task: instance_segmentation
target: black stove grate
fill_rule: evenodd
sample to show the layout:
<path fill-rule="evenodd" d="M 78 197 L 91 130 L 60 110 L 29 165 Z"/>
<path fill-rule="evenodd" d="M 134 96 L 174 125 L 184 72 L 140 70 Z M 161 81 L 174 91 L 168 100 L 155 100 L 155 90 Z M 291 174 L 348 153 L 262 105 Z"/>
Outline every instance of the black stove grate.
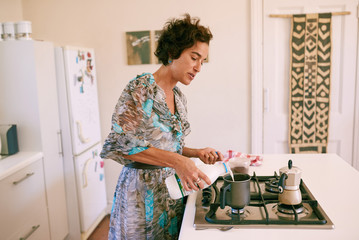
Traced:
<path fill-rule="evenodd" d="M 271 219 L 268 205 L 278 206 L 279 202 L 277 193 L 262 192 L 260 185 L 260 182 L 268 181 L 274 178 L 278 178 L 277 173 L 273 176 L 258 176 L 254 173 L 251 180 L 256 187 L 256 191 L 251 193 L 251 198 L 249 207 L 257 207 L 263 209 L 265 216 L 259 219 L 252 219 L 248 220 L 240 214 L 230 214 L 227 219 L 218 219 L 216 216 L 217 211 L 223 211 L 222 209 L 218 209 L 220 205 L 219 198 L 219 191 L 216 183 L 212 185 L 215 193 L 215 198 L 212 203 L 209 204 L 209 209 L 205 216 L 206 221 L 213 224 L 236 225 L 267 225 L 271 224 L 286 225 L 322 225 L 327 223 L 326 216 L 323 216 L 321 209 L 314 197 L 303 182 L 301 182 L 300 187 L 302 194 L 302 204 L 311 209 L 312 213 L 316 215 L 316 218 L 312 219 L 300 218 L 300 214 L 295 209 L 292 205 L 293 214 L 287 214 L 288 217 Z M 223 180 L 220 177 L 217 181 Z M 207 201 L 212 197 L 207 197 Z"/>

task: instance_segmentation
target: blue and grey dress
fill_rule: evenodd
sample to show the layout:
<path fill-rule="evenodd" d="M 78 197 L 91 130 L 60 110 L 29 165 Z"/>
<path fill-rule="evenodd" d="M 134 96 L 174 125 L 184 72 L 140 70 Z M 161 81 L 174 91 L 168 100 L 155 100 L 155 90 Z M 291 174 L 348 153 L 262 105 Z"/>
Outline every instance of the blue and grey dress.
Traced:
<path fill-rule="evenodd" d="M 165 179 L 174 173 L 174 168 L 140 169 L 125 166 L 134 162 L 124 158 L 124 156 L 138 153 L 152 147 L 181 154 L 184 146 L 184 137 L 190 133 L 190 127 L 187 117 L 186 99 L 178 87 L 173 88 L 176 110 L 175 114 L 171 114 L 165 100 L 165 93 L 156 83 L 152 74 L 145 73 L 130 81 L 122 93 L 116 106 L 112 119 L 112 129 L 105 142 L 101 154 L 102 158 L 112 159 L 124 165 L 116 187 L 111 214 L 109 239 L 177 239 L 182 219 L 184 207 L 181 199 L 177 200 L 170 199 L 165 183 Z"/>

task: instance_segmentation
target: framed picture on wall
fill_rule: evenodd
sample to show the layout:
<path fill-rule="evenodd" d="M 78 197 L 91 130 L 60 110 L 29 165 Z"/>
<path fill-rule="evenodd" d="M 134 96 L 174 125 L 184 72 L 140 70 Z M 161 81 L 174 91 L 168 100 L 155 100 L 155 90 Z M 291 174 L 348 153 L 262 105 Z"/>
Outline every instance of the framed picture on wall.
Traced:
<path fill-rule="evenodd" d="M 128 65 L 149 64 L 151 63 L 151 38 L 150 31 L 137 31 L 135 32 L 126 32 L 127 57 L 127 59 Z"/>

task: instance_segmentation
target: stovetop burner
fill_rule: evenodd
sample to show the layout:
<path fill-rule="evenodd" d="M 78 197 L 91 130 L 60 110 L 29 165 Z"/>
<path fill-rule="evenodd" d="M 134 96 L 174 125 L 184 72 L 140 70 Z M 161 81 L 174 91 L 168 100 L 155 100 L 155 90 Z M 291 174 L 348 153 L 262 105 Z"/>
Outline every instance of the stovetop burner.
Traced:
<path fill-rule="evenodd" d="M 278 193 L 275 189 L 277 181 L 279 178 L 276 173 L 272 176 L 257 176 L 255 174 L 251 177 L 250 188 L 250 193 L 251 199 L 249 205 L 242 209 L 232 209 L 227 206 L 223 209 L 220 209 L 219 190 L 223 183 L 223 178 L 220 177 L 211 187 L 198 192 L 196 202 L 196 211 L 194 225 L 196 229 L 218 228 L 219 229 L 242 228 L 322 228 L 333 229 L 334 225 L 309 190 L 303 181 L 301 181 L 300 188 L 302 196 L 302 203 L 298 205 L 284 205 L 279 203 L 278 198 Z"/>
<path fill-rule="evenodd" d="M 275 193 L 279 193 L 279 175 L 278 177 L 276 173 L 275 172 L 275 176 L 267 181 L 265 183 L 265 190 L 269 192 Z"/>
<path fill-rule="evenodd" d="M 232 208 L 231 210 L 231 214 L 236 214 L 234 215 L 243 214 L 245 210 L 243 209 L 245 208 L 240 209 L 236 209 Z"/>
<path fill-rule="evenodd" d="M 277 210 L 282 213 L 287 214 L 289 214 L 294 215 L 295 213 L 299 214 L 303 212 L 305 208 L 304 208 L 303 204 L 294 205 L 278 204 L 277 206 Z"/>

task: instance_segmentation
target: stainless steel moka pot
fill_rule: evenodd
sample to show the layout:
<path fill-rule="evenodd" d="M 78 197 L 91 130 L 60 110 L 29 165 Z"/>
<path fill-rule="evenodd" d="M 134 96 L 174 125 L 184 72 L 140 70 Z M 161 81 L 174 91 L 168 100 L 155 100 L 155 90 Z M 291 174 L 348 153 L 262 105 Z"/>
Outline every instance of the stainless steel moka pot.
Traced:
<path fill-rule="evenodd" d="M 302 171 L 299 167 L 292 166 L 292 160 L 288 160 L 288 166 L 280 169 L 280 177 L 278 185 L 279 185 L 279 192 L 278 199 L 281 204 L 292 205 L 296 205 L 301 203 L 302 202 L 302 198 L 300 188 L 301 177 Z"/>

